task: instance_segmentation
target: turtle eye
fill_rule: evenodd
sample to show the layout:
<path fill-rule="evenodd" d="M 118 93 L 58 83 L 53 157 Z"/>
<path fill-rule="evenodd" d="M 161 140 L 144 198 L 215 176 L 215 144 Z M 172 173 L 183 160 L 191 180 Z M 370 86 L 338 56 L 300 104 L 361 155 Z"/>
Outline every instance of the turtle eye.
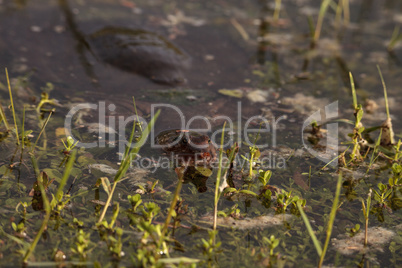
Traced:
<path fill-rule="evenodd" d="M 211 141 L 212 140 L 208 139 L 208 143 L 211 143 Z"/>

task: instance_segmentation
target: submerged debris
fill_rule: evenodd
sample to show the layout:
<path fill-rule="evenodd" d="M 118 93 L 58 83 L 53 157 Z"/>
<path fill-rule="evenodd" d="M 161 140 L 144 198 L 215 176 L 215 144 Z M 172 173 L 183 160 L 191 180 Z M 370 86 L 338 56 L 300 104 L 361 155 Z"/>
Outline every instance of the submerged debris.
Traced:
<path fill-rule="evenodd" d="M 152 193 L 156 193 L 154 192 L 164 195 L 168 195 L 171 193 L 170 192 L 164 189 L 163 186 L 158 183 L 158 182 L 151 178 L 146 177 L 150 174 L 150 170 L 142 168 L 134 167 L 135 168 L 130 168 L 129 172 L 126 174 L 127 182 L 126 182 L 130 189 L 130 191 L 139 194 Z"/>
<path fill-rule="evenodd" d="M 272 95 L 274 99 L 275 97 L 275 91 L 273 88 L 265 89 L 266 90 L 256 88 L 258 89 L 243 87 L 242 88 L 232 89 L 221 89 L 218 91 L 220 94 L 236 98 L 242 98 L 246 96 L 248 100 L 254 103 L 259 102 L 261 103 L 266 102 L 269 100 L 269 96 Z"/>
<path fill-rule="evenodd" d="M 291 45 L 293 41 L 294 37 L 292 34 L 284 33 L 269 33 L 262 37 L 260 37 L 256 40 L 260 42 L 264 41 L 269 43 L 274 46 L 283 47 L 287 47 Z"/>
<path fill-rule="evenodd" d="M 284 222 L 289 220 L 293 216 L 288 214 L 279 214 L 277 215 L 272 214 L 268 215 L 265 215 L 252 218 L 235 219 L 231 217 L 224 217 L 226 218 L 218 217 L 217 222 L 218 226 L 222 227 L 240 229 L 240 230 L 260 228 L 266 228 L 282 224 Z M 213 216 L 205 216 L 201 220 L 212 224 L 213 220 Z"/>
<path fill-rule="evenodd" d="M 390 145 L 395 144 L 394 133 L 393 131 L 391 118 L 387 118 L 382 124 L 381 126 L 382 128 L 381 141 L 381 145 L 387 146 Z"/>
<path fill-rule="evenodd" d="M 87 129 L 89 133 L 104 134 L 108 134 L 110 135 L 118 133 L 111 127 L 105 126 L 104 124 L 98 123 L 88 123 L 87 125 Z"/>
<path fill-rule="evenodd" d="M 115 174 L 117 173 L 117 169 L 115 169 L 109 166 L 110 165 L 102 164 L 90 164 L 88 167 L 91 173 L 93 168 L 100 171 L 106 174 L 116 175 Z"/>
<path fill-rule="evenodd" d="M 383 245 L 389 242 L 393 236 L 395 236 L 394 232 L 381 227 L 374 227 L 368 229 L 368 246 L 364 248 L 364 232 L 361 232 L 356 235 L 352 237 L 346 237 L 346 235 L 341 235 L 339 240 L 336 238 L 332 239 L 332 243 L 336 250 L 342 254 L 346 255 L 350 255 L 358 253 L 363 253 L 373 251 L 378 251 L 383 252 Z"/>
<path fill-rule="evenodd" d="M 371 114 L 376 112 L 378 110 L 379 106 L 376 101 L 375 101 L 371 99 L 366 99 L 364 109 L 366 112 Z"/>
<path fill-rule="evenodd" d="M 252 91 L 247 94 L 247 97 L 251 102 L 255 103 L 256 102 L 266 102 L 268 99 L 270 91 L 257 89 Z"/>
<path fill-rule="evenodd" d="M 171 14 L 167 15 L 167 20 L 163 20 L 162 23 L 162 25 L 167 26 L 174 26 L 182 23 L 197 27 L 203 26 L 206 22 L 204 19 L 195 18 L 195 17 L 186 16 L 181 10 L 178 10 L 174 13 L 176 14 Z"/>
<path fill-rule="evenodd" d="M 317 46 L 315 50 L 313 50 L 308 54 L 311 56 L 316 56 L 329 57 L 334 55 L 338 55 L 341 51 L 341 47 L 338 41 L 334 39 L 324 38 L 322 38 L 317 42 Z"/>
<path fill-rule="evenodd" d="M 310 115 L 311 113 L 316 111 L 324 107 L 329 103 L 327 99 L 323 98 L 317 98 L 310 96 L 305 96 L 305 95 L 301 93 L 297 93 L 294 97 L 286 97 L 282 99 L 282 104 L 289 105 L 293 106 L 295 110 L 301 114 L 306 115 Z"/>
<path fill-rule="evenodd" d="M 243 93 L 244 93 L 242 89 L 220 89 L 218 92 L 221 94 L 228 96 L 237 98 L 241 98 L 243 97 Z"/>
<path fill-rule="evenodd" d="M 145 179 L 145 177 L 151 172 L 147 169 L 139 168 L 134 168 L 130 169 L 126 176 L 128 177 L 128 182 L 133 186 L 135 186 L 137 182 L 139 182 Z"/>

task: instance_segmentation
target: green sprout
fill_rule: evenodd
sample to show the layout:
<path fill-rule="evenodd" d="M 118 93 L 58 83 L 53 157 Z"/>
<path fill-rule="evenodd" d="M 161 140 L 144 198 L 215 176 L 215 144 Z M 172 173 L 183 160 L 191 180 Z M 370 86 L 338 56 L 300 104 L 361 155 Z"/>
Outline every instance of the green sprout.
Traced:
<path fill-rule="evenodd" d="M 130 195 L 127 196 L 128 200 L 132 206 L 132 209 L 135 213 L 137 209 L 140 204 L 142 203 L 141 196 L 140 194 L 136 194 L 132 196 Z"/>
<path fill-rule="evenodd" d="M 203 250 L 203 254 L 207 257 L 209 261 L 213 260 L 214 256 L 218 253 L 220 252 L 219 249 L 221 245 L 221 242 L 216 242 L 215 244 L 215 238 L 218 231 L 216 230 L 208 230 L 209 239 L 207 240 L 206 240 L 202 238 L 201 239 Z"/>
<path fill-rule="evenodd" d="M 287 210 L 288 206 L 292 205 L 296 208 L 296 203 L 298 200 L 302 200 L 301 201 L 302 206 L 305 206 L 306 202 L 305 200 L 299 198 L 299 196 L 292 196 L 291 194 L 292 192 L 291 191 L 287 192 L 286 191 L 282 189 L 282 192 L 279 194 L 278 195 L 277 201 L 278 205 L 278 212 L 283 213 Z"/>
<path fill-rule="evenodd" d="M 255 160 L 257 160 L 260 156 L 260 150 L 256 147 L 258 146 L 252 145 L 254 146 L 250 146 L 249 149 L 250 153 L 249 154 L 249 158 L 248 158 L 245 156 L 242 155 L 240 156 L 248 162 L 249 162 L 249 170 L 248 179 L 252 179 L 252 178 L 254 174 L 253 169 L 254 164 L 255 166 Z"/>
<path fill-rule="evenodd" d="M 59 102 L 55 99 L 51 99 L 49 98 L 49 94 L 45 92 L 42 92 L 41 95 L 41 99 L 36 108 L 36 110 L 38 114 L 41 112 L 47 112 L 54 111 L 54 109 L 48 110 L 49 109 L 45 109 L 42 107 L 46 104 L 49 104 L 55 106 L 59 105 Z"/>
<path fill-rule="evenodd" d="M 349 236 L 352 237 L 359 233 L 360 231 L 360 224 L 356 224 L 354 227 L 350 228 L 346 228 L 347 231 Z"/>
<path fill-rule="evenodd" d="M 77 141 L 75 142 L 73 138 L 70 136 L 68 136 L 66 140 L 66 143 L 62 140 L 62 142 L 65 148 L 64 152 L 65 154 L 69 154 L 72 149 L 77 145 L 79 141 Z M 67 143 L 67 145 L 65 144 Z"/>
<path fill-rule="evenodd" d="M 79 255 L 81 261 L 85 261 L 89 252 L 89 246 L 91 242 L 90 239 L 90 233 L 85 233 L 83 229 L 80 229 L 75 239 L 75 247 L 71 247 L 71 251 L 75 254 Z"/>
<path fill-rule="evenodd" d="M 392 194 L 392 189 L 387 189 L 389 188 L 385 185 L 381 183 L 378 183 L 379 192 L 373 189 L 374 197 L 375 200 L 382 206 L 386 205 L 387 198 Z"/>
<path fill-rule="evenodd" d="M 278 254 L 274 254 L 274 250 L 279 244 L 280 240 L 274 237 L 276 236 L 272 235 L 271 234 L 270 239 L 263 237 L 264 242 L 267 243 L 270 250 L 270 257 L 276 257 L 277 255 Z"/>
<path fill-rule="evenodd" d="M 262 186 L 266 186 L 269 182 L 271 178 L 272 174 L 272 171 L 268 170 L 267 171 L 261 170 L 259 170 L 259 178 L 258 176 L 259 181 L 264 185 Z"/>
<path fill-rule="evenodd" d="M 393 175 L 388 181 L 390 186 L 392 187 L 397 186 L 401 184 L 402 184 L 402 167 L 400 164 L 394 163 L 392 166 L 392 171 Z M 400 139 L 398 143 L 399 145 L 400 141 Z"/>

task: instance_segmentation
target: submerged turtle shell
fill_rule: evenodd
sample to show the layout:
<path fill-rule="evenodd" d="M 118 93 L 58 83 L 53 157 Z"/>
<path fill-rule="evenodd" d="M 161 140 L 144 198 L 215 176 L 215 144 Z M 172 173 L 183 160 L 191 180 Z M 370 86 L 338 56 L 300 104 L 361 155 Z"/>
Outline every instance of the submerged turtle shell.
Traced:
<path fill-rule="evenodd" d="M 216 149 L 214 145 L 208 136 L 203 134 L 192 131 L 187 130 L 175 129 L 164 131 L 158 134 L 155 139 L 155 143 L 161 147 L 161 149 L 168 153 L 178 156 L 179 160 L 183 160 L 193 164 L 198 164 L 198 162 L 207 163 L 214 161 L 216 158 Z"/>
<path fill-rule="evenodd" d="M 187 82 L 181 71 L 190 66 L 190 58 L 186 53 L 158 34 L 141 29 L 133 29 L 108 26 L 90 35 L 90 44 L 96 55 L 103 61 L 123 70 L 136 73 L 146 77 L 158 83 L 169 84 L 179 84 Z"/>

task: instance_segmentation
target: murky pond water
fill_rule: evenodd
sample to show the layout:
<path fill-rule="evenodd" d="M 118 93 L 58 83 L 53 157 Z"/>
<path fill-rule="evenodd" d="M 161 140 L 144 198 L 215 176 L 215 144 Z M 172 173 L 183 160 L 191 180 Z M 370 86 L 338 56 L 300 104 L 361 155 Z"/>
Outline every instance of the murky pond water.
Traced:
<path fill-rule="evenodd" d="M 358 102 L 363 105 L 364 113 L 362 122 L 366 128 L 380 126 L 387 116 L 382 85 L 377 66 L 381 68 L 388 94 L 388 103 L 396 141 L 402 137 L 400 85 L 402 81 L 402 53 L 399 28 L 402 23 L 402 3 L 398 1 L 333 1 L 324 16 L 320 37 L 312 43 L 322 1 L 306 0 L 278 1 L 152 1 L 106 0 L 12 1 L 0 0 L 0 67 L 8 68 L 20 130 L 24 104 L 26 108 L 24 130 L 33 130 L 26 148 L 17 147 L 14 132 L 6 136 L 4 122 L 0 122 L 0 213 L 0 264 L 21 263 L 47 215 L 36 204 L 40 191 L 32 187 L 41 170 L 49 177 L 47 190 L 50 201 L 60 185 L 68 156 L 61 141 L 71 134 L 78 142 L 78 152 L 64 191 L 71 195 L 71 201 L 59 211 L 55 208 L 35 250 L 29 258 L 29 265 L 55 265 L 59 255 L 65 255 L 67 264 L 93 266 L 96 261 L 105 265 L 144 266 L 152 264 L 152 258 L 177 263 L 191 263 L 183 257 L 198 259 L 201 266 L 256 266 L 305 267 L 316 266 L 320 258 L 292 197 L 306 200 L 305 211 L 319 241 L 324 244 L 338 173 L 342 173 L 343 183 L 333 230 L 324 264 L 342 266 L 396 267 L 402 263 L 402 239 L 400 157 L 390 145 L 380 150 L 374 145 L 381 131 L 363 132 L 370 146 L 360 149 L 365 160 L 349 162 L 346 167 L 325 164 L 351 146 L 345 157 L 349 160 L 353 145 L 348 134 L 353 132 L 353 126 L 340 118 L 355 121 L 349 72 L 353 73 Z M 211 241 L 217 165 L 183 170 L 173 154 L 168 155 L 153 142 L 158 133 L 171 129 L 169 139 L 178 142 L 180 150 L 187 152 L 192 138 L 174 137 L 188 129 L 210 135 L 205 141 L 218 147 L 221 142 L 221 130 L 226 120 L 225 150 L 236 141 L 240 146 L 235 165 L 226 175 L 227 188 L 219 199 L 216 241 L 222 245 L 214 249 Z M 135 116 L 132 96 L 135 100 L 138 117 L 147 123 L 159 108 L 160 114 L 148 139 L 114 192 L 114 206 L 108 209 L 105 218 L 113 226 L 96 228 L 108 195 L 107 180 L 113 183 Z M 154 229 L 163 227 L 180 176 L 184 178 L 174 216 L 168 227 L 169 241 L 165 244 L 146 233 L 161 235 Z M 373 194 L 369 218 L 368 247 L 363 247 L 365 223 L 361 199 L 366 202 L 370 188 L 381 194 L 378 198 Z M 13 121 L 5 75 L 0 75 L 1 102 L 10 125 Z M 255 156 L 254 177 L 249 175 L 250 148 L 253 144 L 261 146 L 259 160 Z M 58 101 L 36 109 L 43 91 Z M 325 130 L 311 136 L 311 115 Z M 49 113 L 39 108 L 55 109 L 43 133 L 40 129 Z M 262 181 L 266 170 L 273 171 L 268 185 Z M 142 203 L 135 206 L 133 196 L 140 192 Z M 39 165 L 35 171 L 30 154 Z M 360 223 L 360 233 L 351 230 Z M 386 185 L 382 192 L 378 183 Z M 281 1 L 280 11 L 275 9 Z"/>

